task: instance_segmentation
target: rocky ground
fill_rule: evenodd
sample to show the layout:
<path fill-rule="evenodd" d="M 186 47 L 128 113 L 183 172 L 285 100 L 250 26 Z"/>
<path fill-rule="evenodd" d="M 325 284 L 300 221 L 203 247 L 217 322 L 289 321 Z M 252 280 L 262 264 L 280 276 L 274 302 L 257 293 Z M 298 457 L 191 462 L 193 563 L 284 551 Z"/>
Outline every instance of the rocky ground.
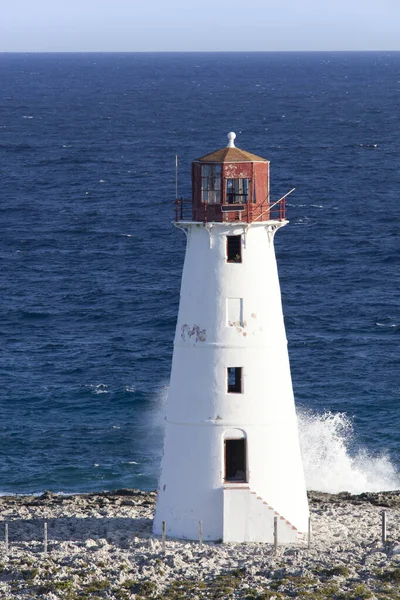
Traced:
<path fill-rule="evenodd" d="M 203 598 L 284 599 L 288 598 L 353 600 L 364 599 L 400 599 L 400 492 L 354 495 L 346 494 L 332 495 L 313 492 L 309 494 L 313 532 L 310 546 L 278 547 L 276 554 L 271 544 L 237 544 L 199 543 L 167 540 L 164 554 L 160 540 L 150 533 L 156 494 L 133 490 L 121 490 L 108 493 L 68 496 L 47 493 L 41 496 L 0 496 L 0 598 L 10 600 L 41 598 L 45 600 L 112 599 L 118 600 Z M 383 544 L 381 538 L 381 510 L 387 510 L 388 542 Z M 44 547 L 44 522 L 48 528 L 47 553 Z M 9 542 L 7 550 L 4 535 L 7 522 Z"/>

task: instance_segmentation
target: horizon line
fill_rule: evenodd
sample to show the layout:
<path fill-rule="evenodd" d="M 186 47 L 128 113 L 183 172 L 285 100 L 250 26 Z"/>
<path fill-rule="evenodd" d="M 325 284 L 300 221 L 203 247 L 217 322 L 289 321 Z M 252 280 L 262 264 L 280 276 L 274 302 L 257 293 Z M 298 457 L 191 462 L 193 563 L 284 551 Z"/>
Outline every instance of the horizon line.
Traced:
<path fill-rule="evenodd" d="M 0 50 L 0 54 L 236 54 L 251 53 L 255 54 L 280 53 L 400 53 L 400 49 L 346 49 L 329 49 L 319 50 L 301 49 L 283 50 L 278 50 Z"/>

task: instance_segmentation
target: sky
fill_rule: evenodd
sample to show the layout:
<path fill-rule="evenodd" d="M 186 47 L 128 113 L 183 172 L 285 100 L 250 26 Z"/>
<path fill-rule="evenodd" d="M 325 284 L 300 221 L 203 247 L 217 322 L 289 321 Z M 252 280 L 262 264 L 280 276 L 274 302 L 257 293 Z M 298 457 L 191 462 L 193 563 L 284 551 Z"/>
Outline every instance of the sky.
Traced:
<path fill-rule="evenodd" d="M 206 51 L 375 50 L 400 50 L 400 0 L 199 0 L 195 2 L 191 0 L 0 0 L 0 52 L 91 52 Z"/>

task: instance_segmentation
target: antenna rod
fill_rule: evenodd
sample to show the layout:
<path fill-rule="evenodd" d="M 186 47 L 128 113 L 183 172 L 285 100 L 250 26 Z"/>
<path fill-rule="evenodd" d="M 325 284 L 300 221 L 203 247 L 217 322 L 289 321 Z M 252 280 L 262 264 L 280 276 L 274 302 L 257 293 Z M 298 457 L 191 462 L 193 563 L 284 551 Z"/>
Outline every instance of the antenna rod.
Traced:
<path fill-rule="evenodd" d="M 176 177 L 176 182 L 175 180 L 176 188 L 176 200 L 178 200 L 178 156 L 177 153 L 175 157 Z"/>
<path fill-rule="evenodd" d="M 269 210 L 275 206 L 276 205 L 283 200 L 294 191 L 295 191 L 296 188 L 293 188 L 278 200 L 268 207 L 269 209 Z"/>

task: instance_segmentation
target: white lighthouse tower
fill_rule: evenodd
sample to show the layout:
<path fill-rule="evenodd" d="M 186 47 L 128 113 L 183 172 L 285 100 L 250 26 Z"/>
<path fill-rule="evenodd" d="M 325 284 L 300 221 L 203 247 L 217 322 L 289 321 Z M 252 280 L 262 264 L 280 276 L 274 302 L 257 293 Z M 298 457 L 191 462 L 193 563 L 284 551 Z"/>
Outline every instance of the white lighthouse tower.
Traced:
<path fill-rule="evenodd" d="M 177 201 L 177 226 L 188 235 L 166 415 L 164 449 L 153 531 L 159 535 L 165 520 L 167 536 L 198 540 L 200 520 L 205 540 L 273 542 L 274 517 L 278 517 L 278 540 L 285 543 L 298 541 L 307 530 L 309 513 L 300 450 L 278 275 L 273 242 L 276 231 L 287 224 L 283 200 L 275 205 L 269 202 L 269 161 L 234 147 L 235 133 L 228 133 L 228 146 L 194 161 L 192 167 L 192 211 L 190 219 L 184 220 Z"/>

